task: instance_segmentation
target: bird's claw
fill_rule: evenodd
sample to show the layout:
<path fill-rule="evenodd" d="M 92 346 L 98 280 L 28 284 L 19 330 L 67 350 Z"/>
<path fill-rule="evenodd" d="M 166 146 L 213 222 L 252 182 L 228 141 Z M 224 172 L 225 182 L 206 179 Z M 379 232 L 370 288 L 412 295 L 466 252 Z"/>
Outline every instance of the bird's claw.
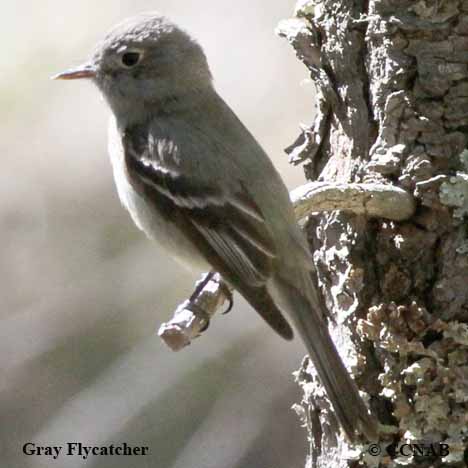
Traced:
<path fill-rule="evenodd" d="M 228 301 L 228 306 L 225 311 L 222 312 L 223 315 L 229 313 L 232 309 L 234 305 L 233 293 L 232 292 L 226 284 L 222 283 L 220 283 L 220 287 L 224 295 Z"/>

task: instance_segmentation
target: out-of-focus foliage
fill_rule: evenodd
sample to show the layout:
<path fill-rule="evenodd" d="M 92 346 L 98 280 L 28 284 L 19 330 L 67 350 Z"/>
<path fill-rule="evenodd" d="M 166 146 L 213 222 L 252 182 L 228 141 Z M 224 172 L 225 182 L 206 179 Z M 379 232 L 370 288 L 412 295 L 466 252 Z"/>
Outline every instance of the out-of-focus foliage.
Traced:
<path fill-rule="evenodd" d="M 289 406 L 298 397 L 290 375 L 303 353 L 300 343 L 288 344 L 276 337 L 238 297 L 233 313 L 216 319 L 203 338 L 178 355 L 167 351 L 154 334 L 158 324 L 168 318 L 175 306 L 191 292 L 195 277 L 175 264 L 139 233 L 119 204 L 113 185 L 106 150 L 107 109 L 94 88 L 86 82 L 51 82 L 48 76 L 86 58 L 98 38 L 115 22 L 131 14 L 156 8 L 183 24 L 204 44 L 219 90 L 268 151 L 291 186 L 302 180 L 300 172 L 289 169 L 281 151 L 296 135 L 298 120 L 311 118 L 312 93 L 297 86 L 305 74 L 284 43 L 272 34 L 278 20 L 289 15 L 291 6 L 285 1 L 209 0 L 199 2 L 107 0 L 98 3 L 88 0 L 78 2 L 51 0 L 42 2 L 5 0 L 2 4 L 0 32 L 5 48 L 0 57 L 0 149 L 2 168 L 0 172 L 1 286 L 0 333 L 0 465 L 10 468 L 69 467 L 217 467 L 260 468 L 301 466 L 305 449 L 304 436 Z M 30 442 L 56 446 L 73 440 L 92 445 L 123 442 L 150 446 L 150 457 L 93 457 L 85 461 L 77 457 L 28 457 L 22 454 L 23 443 Z"/>

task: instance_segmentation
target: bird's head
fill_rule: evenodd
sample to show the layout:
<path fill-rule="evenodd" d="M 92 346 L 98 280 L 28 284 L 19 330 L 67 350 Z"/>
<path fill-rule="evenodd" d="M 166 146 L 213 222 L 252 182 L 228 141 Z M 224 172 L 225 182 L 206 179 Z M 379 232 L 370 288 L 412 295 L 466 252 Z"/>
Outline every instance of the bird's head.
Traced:
<path fill-rule="evenodd" d="M 67 80 L 89 78 L 97 84 L 113 111 L 119 116 L 128 112 L 138 112 L 151 105 L 162 106 L 168 101 L 182 99 L 186 96 L 211 87 L 211 75 L 204 52 L 198 43 L 183 30 L 165 17 L 156 13 L 145 13 L 128 19 L 114 27 L 97 46 L 90 60 L 79 66 L 60 73 L 52 78 Z"/>

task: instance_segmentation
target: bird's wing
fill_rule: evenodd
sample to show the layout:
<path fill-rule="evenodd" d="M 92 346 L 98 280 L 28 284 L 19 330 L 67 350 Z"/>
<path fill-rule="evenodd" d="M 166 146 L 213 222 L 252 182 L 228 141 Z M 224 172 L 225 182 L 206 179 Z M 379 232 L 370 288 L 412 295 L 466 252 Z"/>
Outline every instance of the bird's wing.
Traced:
<path fill-rule="evenodd" d="M 293 331 L 267 293 L 266 282 L 272 273 L 276 252 L 274 241 L 261 211 L 249 193 L 248 188 L 231 180 L 228 186 L 222 186 L 214 180 L 210 181 L 209 185 L 196 179 L 196 174 L 183 174 L 174 167 L 169 168 L 162 162 L 168 159 L 168 155 L 155 155 L 150 151 L 158 151 L 157 145 L 145 146 L 145 151 L 138 150 L 130 139 L 124 136 L 123 141 L 126 165 L 130 181 L 135 189 L 153 201 L 153 208 L 164 212 L 169 222 L 174 222 L 195 245 L 213 267 L 244 296 L 273 329 L 285 338 L 292 339 Z M 159 151 L 171 151 L 175 148 L 171 145 L 160 145 Z"/>

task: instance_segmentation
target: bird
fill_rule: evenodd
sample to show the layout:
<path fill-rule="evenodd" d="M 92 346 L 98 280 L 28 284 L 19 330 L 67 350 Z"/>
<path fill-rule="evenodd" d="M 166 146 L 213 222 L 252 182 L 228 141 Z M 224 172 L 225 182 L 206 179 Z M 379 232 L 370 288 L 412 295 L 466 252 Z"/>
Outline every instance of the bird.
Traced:
<path fill-rule="evenodd" d="M 215 271 L 244 298 L 279 335 L 288 340 L 293 338 L 293 326 L 302 339 L 330 400 L 337 419 L 349 441 L 354 442 L 363 436 L 370 440 L 377 439 L 377 421 L 368 410 L 340 357 L 329 334 L 317 285 L 313 281 L 314 263 L 304 235 L 297 223 L 285 184 L 264 150 L 216 90 L 206 56 L 200 44 L 187 32 L 165 16 L 154 11 L 126 19 L 110 30 L 85 63 L 60 73 L 53 78 L 62 80 L 89 79 L 95 83 L 109 106 L 112 114 L 109 126 L 109 152 L 118 195 L 137 226 L 180 262 L 199 272 Z"/>

